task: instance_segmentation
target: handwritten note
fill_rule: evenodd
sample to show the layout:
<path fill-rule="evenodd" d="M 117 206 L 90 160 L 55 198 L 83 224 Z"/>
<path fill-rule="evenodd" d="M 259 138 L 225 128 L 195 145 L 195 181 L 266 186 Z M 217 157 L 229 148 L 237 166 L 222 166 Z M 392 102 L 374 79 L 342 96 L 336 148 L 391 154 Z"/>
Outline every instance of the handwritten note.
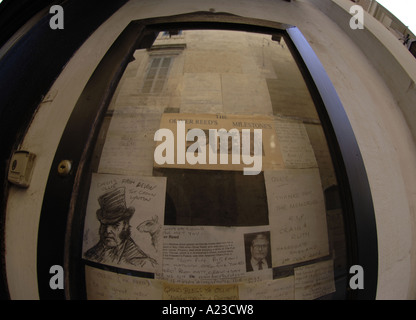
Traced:
<path fill-rule="evenodd" d="M 258 77 L 252 74 L 248 75 L 243 73 L 223 73 L 221 76 L 221 80 L 223 91 L 223 99 L 224 111 L 227 113 L 252 114 L 256 112 L 260 114 L 265 114 L 272 115 L 273 113 L 272 104 L 266 80 L 263 76 Z"/>
<path fill-rule="evenodd" d="M 180 107 L 181 113 L 223 113 L 221 82 L 220 74 L 210 73 L 185 73 L 183 76 L 181 103 Z M 187 58 L 189 60 L 188 55 Z"/>
<path fill-rule="evenodd" d="M 290 276 L 284 278 L 254 283 L 245 283 L 239 285 L 239 296 L 240 300 L 294 300 L 294 276 Z"/>
<path fill-rule="evenodd" d="M 140 278 L 111 272 L 95 268 L 89 266 L 85 266 L 86 290 L 88 300 L 162 300 L 163 287 L 162 283 L 157 280 Z"/>
<path fill-rule="evenodd" d="M 272 261 L 274 267 L 301 262 L 327 255 L 329 251 L 325 205 L 318 169 L 286 169 L 288 170 L 270 171 L 265 172 L 265 179 L 269 210 L 269 218 L 271 230 L 271 239 Z"/>
<path fill-rule="evenodd" d="M 335 291 L 334 275 L 333 266 L 333 262 L 334 261 L 330 260 L 300 267 L 294 269 L 295 275 L 295 300 L 312 300 L 326 295 Z"/>
<path fill-rule="evenodd" d="M 319 168 L 321 176 L 323 188 L 326 189 L 326 188 L 337 184 L 337 183 L 331 157 L 328 147 L 327 141 L 323 130 L 321 125 L 315 124 L 305 124 L 309 139 L 313 148 L 317 163 L 319 164 Z"/>
<path fill-rule="evenodd" d="M 286 168 L 310 168 L 317 167 L 317 164 L 314 151 L 308 137 L 306 129 L 302 122 L 290 121 L 276 120 L 276 131 L 278 138 L 284 162 Z"/>
<path fill-rule="evenodd" d="M 106 137 L 105 143 L 102 152 L 98 170 L 99 173 L 104 173 L 134 175 L 142 175 L 151 176 L 153 168 L 153 156 L 155 144 L 153 139 L 155 131 L 159 128 L 161 114 L 157 113 L 143 113 L 114 111 Z"/>
<path fill-rule="evenodd" d="M 164 282 L 163 289 L 163 299 L 166 300 L 238 300 L 238 285 L 187 285 L 175 284 Z"/>

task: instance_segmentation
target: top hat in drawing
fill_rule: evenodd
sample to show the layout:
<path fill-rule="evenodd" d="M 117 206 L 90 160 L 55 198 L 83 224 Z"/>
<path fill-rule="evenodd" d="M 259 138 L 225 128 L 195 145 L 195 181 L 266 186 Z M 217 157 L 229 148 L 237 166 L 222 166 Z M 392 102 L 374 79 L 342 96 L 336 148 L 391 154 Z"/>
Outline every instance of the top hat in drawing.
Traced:
<path fill-rule="evenodd" d="M 99 221 L 104 224 L 113 224 L 119 221 L 124 220 L 129 220 L 135 211 L 135 207 L 129 207 L 127 208 L 125 200 L 125 187 L 119 187 L 104 194 L 99 197 L 98 200 L 101 208 L 97 210 L 96 214 Z"/>

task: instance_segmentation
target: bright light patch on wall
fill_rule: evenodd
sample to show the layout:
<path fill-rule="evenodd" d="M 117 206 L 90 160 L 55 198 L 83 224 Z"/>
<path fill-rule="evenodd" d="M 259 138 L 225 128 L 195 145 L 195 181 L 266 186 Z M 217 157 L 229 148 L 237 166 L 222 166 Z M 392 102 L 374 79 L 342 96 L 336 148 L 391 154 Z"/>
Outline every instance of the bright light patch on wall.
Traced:
<path fill-rule="evenodd" d="M 416 33 L 416 19 L 414 18 L 414 14 L 416 10 L 416 0 L 377 0 L 378 4 L 379 3 L 387 9 L 392 13 L 407 26 L 414 33 Z"/>

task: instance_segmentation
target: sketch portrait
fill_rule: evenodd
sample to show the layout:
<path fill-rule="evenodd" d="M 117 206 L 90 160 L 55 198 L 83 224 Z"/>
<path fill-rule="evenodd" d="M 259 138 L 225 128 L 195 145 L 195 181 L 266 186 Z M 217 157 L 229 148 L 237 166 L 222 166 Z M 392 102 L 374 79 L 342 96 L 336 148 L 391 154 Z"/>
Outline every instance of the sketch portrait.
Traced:
<path fill-rule="evenodd" d="M 100 227 L 99 232 L 100 238 L 99 242 L 85 253 L 85 257 L 102 263 L 114 263 L 118 264 L 123 263 L 142 267 L 149 262 L 153 267 L 157 262 L 141 250 L 131 238 L 130 219 L 135 211 L 135 207 L 126 207 L 125 200 L 125 188 L 120 187 L 102 195 L 98 198 L 101 208 L 97 210 L 97 218 L 100 222 Z"/>
<path fill-rule="evenodd" d="M 255 271 L 259 271 L 268 269 L 272 267 L 271 261 L 270 246 L 270 231 L 261 232 L 245 234 L 244 237 L 246 260 L 246 272 Z"/>
<path fill-rule="evenodd" d="M 119 178 L 115 179 L 109 175 L 95 176 L 97 182 L 92 184 L 92 188 L 97 187 L 89 194 L 89 205 L 87 209 L 87 216 L 85 220 L 83 257 L 94 262 L 142 271 L 154 272 L 160 263 L 159 252 L 159 239 L 162 226 L 159 222 L 159 216 L 158 207 L 153 202 L 157 201 L 156 184 L 147 184 L 130 179 L 128 180 Z M 152 192 L 143 192 L 143 186 L 152 186 Z M 140 195 L 147 195 L 138 197 Z"/>

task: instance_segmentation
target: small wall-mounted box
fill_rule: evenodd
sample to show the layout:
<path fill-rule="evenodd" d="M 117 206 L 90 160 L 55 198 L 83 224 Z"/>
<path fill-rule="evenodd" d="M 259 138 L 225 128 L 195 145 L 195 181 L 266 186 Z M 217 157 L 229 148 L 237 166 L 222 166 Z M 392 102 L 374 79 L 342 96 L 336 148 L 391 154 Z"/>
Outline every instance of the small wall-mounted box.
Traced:
<path fill-rule="evenodd" d="M 11 160 L 8 175 L 8 181 L 18 186 L 26 188 L 29 186 L 31 178 L 33 172 L 34 162 L 36 155 L 27 151 L 19 150 L 14 153 Z"/>

